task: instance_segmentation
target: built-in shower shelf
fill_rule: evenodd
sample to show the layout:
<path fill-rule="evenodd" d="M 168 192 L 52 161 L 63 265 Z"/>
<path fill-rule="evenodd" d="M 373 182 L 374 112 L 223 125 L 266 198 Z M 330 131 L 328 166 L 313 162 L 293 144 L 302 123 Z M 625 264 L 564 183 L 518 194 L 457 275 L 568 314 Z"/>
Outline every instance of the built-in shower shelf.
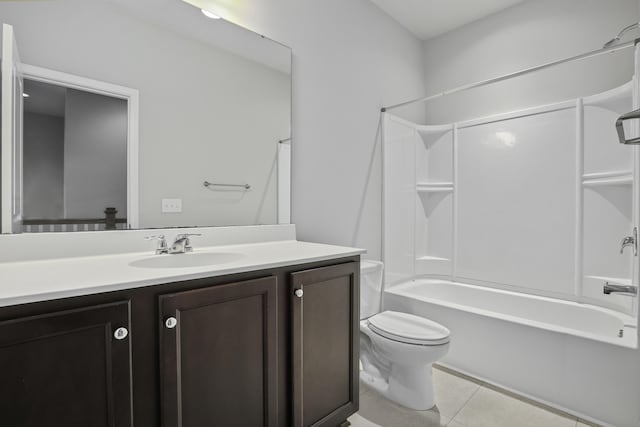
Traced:
<path fill-rule="evenodd" d="M 583 185 L 586 187 L 612 186 L 629 185 L 633 185 L 633 175 L 631 171 L 614 171 L 612 172 L 607 172 L 584 174 L 583 177 Z"/>
<path fill-rule="evenodd" d="M 453 125 L 437 125 L 433 126 L 423 125 L 416 128 L 417 131 L 425 145 L 428 147 L 443 136 L 448 133 L 453 131 Z"/>
<path fill-rule="evenodd" d="M 447 258 L 440 257 L 434 256 L 422 256 L 415 259 L 415 272 L 420 275 L 424 274 L 439 275 L 447 275 L 451 274 L 451 260 Z"/>
<path fill-rule="evenodd" d="M 424 182 L 422 183 L 417 183 L 416 188 L 417 192 L 422 193 L 445 193 L 452 192 L 454 188 L 453 182 Z"/>
<path fill-rule="evenodd" d="M 610 282 L 618 284 L 627 285 L 632 285 L 632 280 L 628 278 L 622 278 L 610 277 L 602 276 L 588 275 L 584 277 L 586 278 L 584 279 L 590 279 L 598 281 L 602 281 L 603 286 L 605 282 Z"/>
<path fill-rule="evenodd" d="M 447 258 L 438 257 L 432 256 L 424 256 L 416 258 L 416 261 L 447 261 L 445 262 L 451 261 Z"/>
<path fill-rule="evenodd" d="M 597 107 L 616 112 L 620 114 L 628 112 L 632 107 L 632 82 L 628 82 L 628 83 L 613 89 L 606 92 L 584 98 L 583 101 L 585 106 L 590 106 Z"/>

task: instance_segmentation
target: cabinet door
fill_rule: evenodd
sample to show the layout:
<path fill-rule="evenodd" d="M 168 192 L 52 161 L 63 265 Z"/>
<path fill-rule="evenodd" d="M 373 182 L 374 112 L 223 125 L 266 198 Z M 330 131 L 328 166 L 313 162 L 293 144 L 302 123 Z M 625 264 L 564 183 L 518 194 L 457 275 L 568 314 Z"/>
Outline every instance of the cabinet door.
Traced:
<path fill-rule="evenodd" d="M 15 427 L 61 427 L 80 426 L 103 427 L 127 427 L 132 425 L 129 319 L 129 302 L 115 303 L 0 322 L 0 424 Z"/>
<path fill-rule="evenodd" d="M 161 332 L 162 418 L 164 427 L 239 426 L 277 426 L 276 307 L 277 280 L 274 276 L 260 279 L 210 287 L 167 295 L 160 296 Z"/>
<path fill-rule="evenodd" d="M 359 307 L 359 263 L 347 263 L 333 266 L 304 271 L 292 274 L 291 287 L 292 306 L 293 421 L 294 427 L 325 426 L 336 427 L 358 410 Z"/>

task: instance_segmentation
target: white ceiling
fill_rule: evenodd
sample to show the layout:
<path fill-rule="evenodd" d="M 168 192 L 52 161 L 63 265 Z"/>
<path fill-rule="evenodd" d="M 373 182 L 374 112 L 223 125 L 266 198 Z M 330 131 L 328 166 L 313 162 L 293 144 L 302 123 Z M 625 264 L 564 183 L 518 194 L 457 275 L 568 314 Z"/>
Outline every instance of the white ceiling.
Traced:
<path fill-rule="evenodd" d="M 418 37 L 425 40 L 444 33 L 524 1 L 525 0 L 370 0 L 375 4 Z"/>

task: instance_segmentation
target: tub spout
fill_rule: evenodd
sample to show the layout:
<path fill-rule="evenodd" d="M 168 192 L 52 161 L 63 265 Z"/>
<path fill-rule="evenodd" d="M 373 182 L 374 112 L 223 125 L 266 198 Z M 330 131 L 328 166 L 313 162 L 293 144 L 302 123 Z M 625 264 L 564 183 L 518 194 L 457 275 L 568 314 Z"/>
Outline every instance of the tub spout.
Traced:
<path fill-rule="evenodd" d="M 626 294 L 627 295 L 636 296 L 638 292 L 637 286 L 629 285 L 623 285 L 619 284 L 611 283 L 607 281 L 603 288 L 603 293 L 607 295 L 614 293 Z"/>

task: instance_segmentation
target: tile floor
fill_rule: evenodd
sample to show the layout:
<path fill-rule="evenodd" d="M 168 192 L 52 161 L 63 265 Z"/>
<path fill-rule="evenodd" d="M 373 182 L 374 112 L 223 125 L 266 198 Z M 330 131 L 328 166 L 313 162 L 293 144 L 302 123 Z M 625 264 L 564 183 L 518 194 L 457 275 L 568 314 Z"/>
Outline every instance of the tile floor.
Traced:
<path fill-rule="evenodd" d="M 360 386 L 360 411 L 349 419 L 353 427 L 513 427 L 587 427 L 592 425 L 581 422 L 575 418 L 554 413 L 495 390 L 439 369 L 434 368 L 433 374 L 436 397 L 436 407 L 428 411 L 412 411 L 394 404 L 383 398 L 365 385 Z"/>

